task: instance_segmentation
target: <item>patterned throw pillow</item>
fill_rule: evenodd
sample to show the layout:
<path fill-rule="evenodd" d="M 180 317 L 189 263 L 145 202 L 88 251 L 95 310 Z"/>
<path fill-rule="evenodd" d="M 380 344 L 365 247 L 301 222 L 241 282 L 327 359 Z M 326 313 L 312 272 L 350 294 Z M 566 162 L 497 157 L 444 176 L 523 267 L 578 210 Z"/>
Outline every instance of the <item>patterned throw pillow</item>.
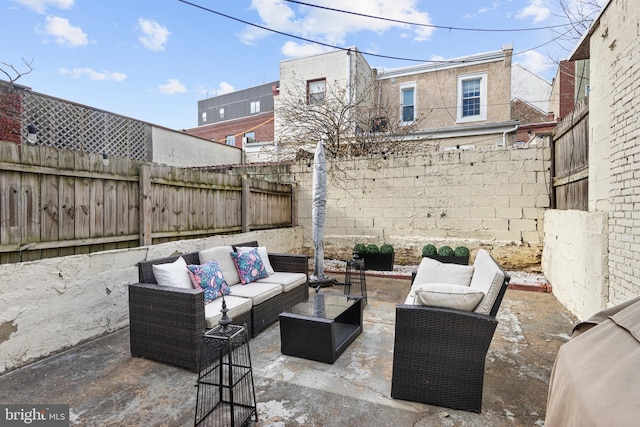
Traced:
<path fill-rule="evenodd" d="M 229 295 L 231 292 L 230 288 L 225 280 L 221 270 L 215 260 L 212 260 L 202 265 L 188 265 L 187 267 L 190 277 L 195 289 L 202 289 L 204 292 L 205 305 L 219 297 L 223 295 Z"/>
<path fill-rule="evenodd" d="M 267 278 L 268 274 L 264 264 L 258 252 L 257 247 L 247 252 L 230 252 L 236 266 L 242 284 L 247 284 L 260 279 Z"/>

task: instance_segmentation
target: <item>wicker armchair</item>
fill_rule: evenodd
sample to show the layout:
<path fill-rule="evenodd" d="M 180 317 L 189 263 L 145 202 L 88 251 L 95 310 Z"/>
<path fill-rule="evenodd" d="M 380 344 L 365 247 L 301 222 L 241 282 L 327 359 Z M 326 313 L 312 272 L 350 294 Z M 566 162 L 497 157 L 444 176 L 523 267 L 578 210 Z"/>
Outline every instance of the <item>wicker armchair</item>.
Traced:
<path fill-rule="evenodd" d="M 395 337 L 391 396 L 394 398 L 481 413 L 485 361 L 486 355 L 498 322 L 495 317 L 508 285 L 510 277 L 504 273 L 504 279 L 489 315 L 447 308 L 427 306 L 401 304 L 396 307 Z"/>

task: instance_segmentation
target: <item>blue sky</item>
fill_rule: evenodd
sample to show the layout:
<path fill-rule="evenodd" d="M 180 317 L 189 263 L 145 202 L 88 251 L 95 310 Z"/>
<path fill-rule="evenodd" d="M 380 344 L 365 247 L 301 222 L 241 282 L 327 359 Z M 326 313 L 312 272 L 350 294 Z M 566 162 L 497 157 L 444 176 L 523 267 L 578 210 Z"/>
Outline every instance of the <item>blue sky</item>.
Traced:
<path fill-rule="evenodd" d="M 405 60 L 365 56 L 373 68 L 388 69 L 417 64 L 413 60 L 438 60 L 497 50 L 506 44 L 514 44 L 514 60 L 549 81 L 555 76 L 554 59 L 565 59 L 575 43 L 553 41 L 564 28 L 558 27 L 529 31 L 486 31 L 553 27 L 568 22 L 559 8 L 561 2 L 571 8 L 577 0 L 458 0 L 436 1 L 400 0 L 305 0 L 306 3 L 425 25 L 415 26 L 312 7 L 284 0 L 190 0 L 190 4 L 177 0 L 0 0 L 0 63 L 0 67 L 12 77 L 28 69 L 23 60 L 32 61 L 33 70 L 15 82 L 38 92 L 175 129 L 197 127 L 197 102 L 205 98 L 277 80 L 280 60 L 322 52 L 330 48 L 303 40 L 314 40 L 332 46 L 357 46 L 361 51 Z M 238 19 L 299 37 L 293 38 L 248 25 Z M 6 73 L 0 73 L 0 79 L 8 80 Z"/>

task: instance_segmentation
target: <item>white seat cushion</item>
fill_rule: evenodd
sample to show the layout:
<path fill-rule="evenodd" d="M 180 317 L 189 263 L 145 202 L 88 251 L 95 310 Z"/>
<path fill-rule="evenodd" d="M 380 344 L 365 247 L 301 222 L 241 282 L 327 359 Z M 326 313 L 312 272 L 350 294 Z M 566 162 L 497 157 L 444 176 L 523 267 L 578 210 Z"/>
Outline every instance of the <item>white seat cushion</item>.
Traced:
<path fill-rule="evenodd" d="M 481 249 L 478 252 L 474 261 L 475 270 L 470 285 L 470 287 L 480 290 L 486 295 L 476 308 L 475 312 L 486 314 L 490 314 L 492 308 L 495 302 L 505 278 L 504 273 L 486 250 Z"/>
<path fill-rule="evenodd" d="M 232 318 L 232 319 L 250 311 L 252 307 L 251 299 L 229 295 L 224 297 L 228 310 L 227 315 Z M 218 325 L 218 322 L 222 316 L 221 310 L 222 308 L 222 298 L 217 298 L 205 306 L 205 320 L 207 328 L 212 328 Z"/>
<path fill-rule="evenodd" d="M 468 286 L 443 283 L 430 283 L 424 284 L 414 285 L 404 304 L 424 305 L 449 308 L 468 311 L 473 311 L 484 296 L 483 292 Z"/>
<path fill-rule="evenodd" d="M 271 274 L 267 278 L 258 280 L 257 282 L 262 283 L 274 283 L 282 285 L 283 292 L 287 292 L 307 282 L 307 278 L 306 274 L 302 273 L 280 272 L 276 272 Z"/>
<path fill-rule="evenodd" d="M 205 264 L 211 260 L 215 260 L 223 274 L 225 280 L 229 286 L 230 286 L 240 283 L 240 279 L 234 262 L 231 253 L 233 250 L 232 246 L 217 246 L 199 252 L 200 263 Z"/>
<path fill-rule="evenodd" d="M 445 283 L 469 286 L 474 270 L 474 266 L 460 265 L 459 264 L 445 263 L 424 256 L 418 268 L 413 284 L 430 283 Z"/>
<path fill-rule="evenodd" d="M 252 283 L 234 285 L 231 289 L 231 293 L 235 296 L 251 299 L 253 305 L 257 305 L 265 301 L 282 293 L 282 286 L 274 283 L 270 283 L 250 282 Z"/>

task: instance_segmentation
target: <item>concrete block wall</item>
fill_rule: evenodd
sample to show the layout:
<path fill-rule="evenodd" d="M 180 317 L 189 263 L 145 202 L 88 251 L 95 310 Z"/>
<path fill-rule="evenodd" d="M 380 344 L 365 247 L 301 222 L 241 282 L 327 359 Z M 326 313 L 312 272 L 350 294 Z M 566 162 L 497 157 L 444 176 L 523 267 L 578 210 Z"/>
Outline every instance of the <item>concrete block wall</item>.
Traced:
<path fill-rule="evenodd" d="M 128 285 L 137 282 L 138 276 L 137 263 L 142 260 L 158 258 L 174 254 L 201 250 L 215 246 L 256 240 L 273 252 L 290 253 L 301 253 L 302 241 L 302 229 L 295 227 L 180 241 L 136 248 L 108 251 L 11 264 L 0 264 L 0 275 L 3 279 L 0 287 L 0 374 L 25 365 L 41 358 L 128 326 Z"/>
<path fill-rule="evenodd" d="M 539 264 L 542 249 L 544 213 L 549 206 L 549 180 L 550 152 L 548 147 L 511 148 L 501 149 L 485 147 L 466 151 L 434 151 L 412 156 L 390 156 L 373 160 L 355 159 L 329 162 L 328 195 L 325 229 L 325 257 L 330 258 L 348 258 L 354 243 L 390 243 L 395 246 L 397 264 L 413 264 L 419 262 L 422 246 L 428 243 L 447 244 L 453 247 L 464 244 L 472 249 L 487 247 L 507 266 L 518 268 Z M 298 224 L 304 229 L 306 247 L 311 248 L 312 167 L 300 161 L 292 170 L 299 190 Z"/>

